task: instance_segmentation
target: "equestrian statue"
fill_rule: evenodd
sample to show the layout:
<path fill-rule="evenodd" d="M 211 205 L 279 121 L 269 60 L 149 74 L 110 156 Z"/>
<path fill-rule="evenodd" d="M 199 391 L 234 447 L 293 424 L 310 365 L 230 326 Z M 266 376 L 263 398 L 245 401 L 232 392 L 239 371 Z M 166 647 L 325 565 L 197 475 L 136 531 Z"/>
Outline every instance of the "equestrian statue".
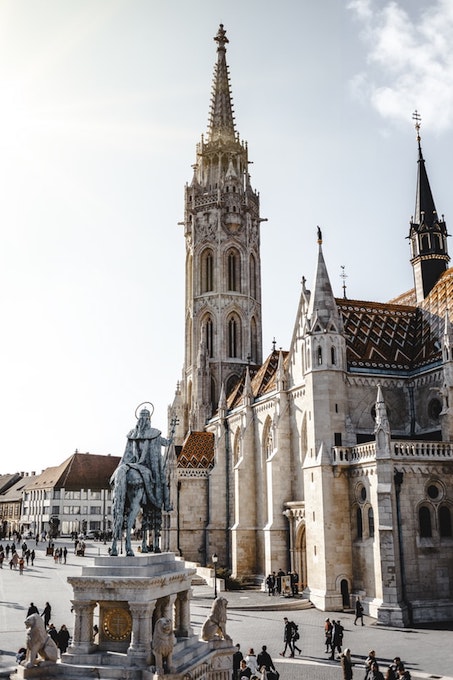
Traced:
<path fill-rule="evenodd" d="M 169 483 L 167 467 L 168 450 L 171 443 L 176 422 L 172 422 L 172 431 L 169 439 L 162 438 L 160 430 L 151 427 L 151 411 L 145 407 L 139 413 L 136 427 L 128 433 L 126 446 L 124 454 L 110 481 L 113 492 L 113 540 L 110 552 L 111 556 L 118 556 L 118 544 L 124 528 L 126 529 L 125 548 L 127 557 L 134 555 L 131 543 L 131 533 L 139 511 L 143 512 L 142 527 L 143 531 L 142 552 L 149 552 L 147 536 L 153 532 L 153 551 L 159 552 L 159 539 L 162 522 L 162 511 L 172 511 L 169 495 Z M 165 456 L 162 455 L 162 446 L 167 446 Z"/>

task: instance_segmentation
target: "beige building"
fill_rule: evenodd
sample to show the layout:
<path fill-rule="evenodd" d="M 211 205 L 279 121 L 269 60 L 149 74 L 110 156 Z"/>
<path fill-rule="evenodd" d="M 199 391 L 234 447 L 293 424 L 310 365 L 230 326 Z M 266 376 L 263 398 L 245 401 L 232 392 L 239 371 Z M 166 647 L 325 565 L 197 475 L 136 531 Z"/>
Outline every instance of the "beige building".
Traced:
<path fill-rule="evenodd" d="M 41 474 L 29 479 L 23 490 L 21 525 L 23 532 L 30 532 L 34 535 L 51 532 L 57 534 L 69 535 L 73 532 L 79 533 L 96 532 L 101 533 L 110 531 L 113 524 L 111 492 L 109 481 L 120 460 L 119 457 L 76 452 L 60 465 L 45 469 Z"/>
<path fill-rule="evenodd" d="M 448 269 L 447 228 L 436 212 L 423 157 L 418 125 L 418 169 L 415 212 L 408 232 L 415 288 L 387 304 L 334 297 L 323 255 L 321 230 L 312 237 L 314 276 L 310 291 L 303 281 L 290 347 L 262 359 L 260 233 L 259 196 L 250 184 L 248 149 L 235 129 L 226 56 L 227 35 L 221 25 L 216 37 L 217 51 L 209 128 L 197 146 L 193 177 L 185 189 L 186 297 L 184 369 L 168 416 L 178 418 L 172 474 L 172 495 L 175 511 L 166 517 L 163 544 L 188 559 L 210 564 L 213 552 L 240 580 L 260 582 L 274 569 L 297 570 L 302 590 L 320 610 L 340 610 L 353 604 L 360 595 L 367 614 L 391 624 L 453 618 L 453 294 L 453 269 Z"/>

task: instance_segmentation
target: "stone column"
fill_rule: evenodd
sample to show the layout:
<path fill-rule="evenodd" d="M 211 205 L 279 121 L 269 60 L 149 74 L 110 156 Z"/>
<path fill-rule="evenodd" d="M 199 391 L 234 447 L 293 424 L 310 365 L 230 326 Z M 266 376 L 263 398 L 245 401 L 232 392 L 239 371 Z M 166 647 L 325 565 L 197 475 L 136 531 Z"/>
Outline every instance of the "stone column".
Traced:
<path fill-rule="evenodd" d="M 189 637 L 194 634 L 190 624 L 190 611 L 191 589 L 177 593 L 177 598 L 175 604 L 175 620 L 174 625 L 176 637 Z"/>
<path fill-rule="evenodd" d="M 153 600 L 143 603 L 133 602 L 129 602 L 129 607 L 132 618 L 132 629 L 130 646 L 127 651 L 128 659 L 131 665 L 139 665 L 148 666 L 151 661 L 151 625 L 153 612 L 155 608 L 157 600 Z"/>
<path fill-rule="evenodd" d="M 93 642 L 93 613 L 96 605 L 96 601 L 82 601 L 73 600 L 72 603 L 75 615 L 73 642 L 69 650 L 70 653 L 81 654 L 93 652 L 97 647 Z"/>

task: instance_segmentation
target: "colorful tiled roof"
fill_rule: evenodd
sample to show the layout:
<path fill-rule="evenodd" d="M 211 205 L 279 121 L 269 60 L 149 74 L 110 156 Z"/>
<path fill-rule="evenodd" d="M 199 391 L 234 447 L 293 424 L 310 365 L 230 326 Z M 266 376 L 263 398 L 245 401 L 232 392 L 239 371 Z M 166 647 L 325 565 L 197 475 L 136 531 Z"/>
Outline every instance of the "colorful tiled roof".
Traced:
<path fill-rule="evenodd" d="M 212 469 L 214 465 L 214 434 L 206 432 L 191 432 L 187 437 L 181 450 L 177 456 L 177 468 L 208 469 Z"/>
<path fill-rule="evenodd" d="M 280 350 L 273 350 L 262 365 L 258 367 L 249 366 L 253 398 L 256 399 L 272 391 L 276 388 L 276 374 L 278 365 Z M 241 404 L 245 378 L 245 372 L 233 390 L 227 398 L 227 406 L 230 410 Z M 282 351 L 285 369 L 287 364 L 289 351 Z"/>

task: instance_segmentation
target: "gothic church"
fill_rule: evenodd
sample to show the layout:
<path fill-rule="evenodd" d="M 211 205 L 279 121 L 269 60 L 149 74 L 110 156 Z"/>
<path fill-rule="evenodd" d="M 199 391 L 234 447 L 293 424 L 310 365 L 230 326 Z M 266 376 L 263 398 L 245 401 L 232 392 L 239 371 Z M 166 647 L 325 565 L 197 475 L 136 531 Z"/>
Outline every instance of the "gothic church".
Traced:
<path fill-rule="evenodd" d="M 243 582 L 263 582 L 267 573 L 280 568 L 298 571 L 300 589 L 320 610 L 333 611 L 350 607 L 359 595 L 368 615 L 392 626 L 437 619 L 453 619 L 453 326 L 453 268 L 448 269 L 447 227 L 436 211 L 418 133 L 418 170 L 415 211 L 409 230 L 414 289 L 385 304 L 334 297 L 323 255 L 321 231 L 313 239 L 315 274 L 310 291 L 303 282 L 290 348 L 262 358 L 262 334 L 259 194 L 250 186 L 248 148 L 235 129 L 226 52 L 228 41 L 222 24 L 215 38 L 217 50 L 208 132 L 197 145 L 193 176 L 185 188 L 184 236 L 186 245 L 185 282 L 185 357 L 182 375 L 168 417 L 177 421 L 171 480 L 174 511 L 166 516 L 161 546 L 191 560 L 209 565 L 213 553 Z"/>

